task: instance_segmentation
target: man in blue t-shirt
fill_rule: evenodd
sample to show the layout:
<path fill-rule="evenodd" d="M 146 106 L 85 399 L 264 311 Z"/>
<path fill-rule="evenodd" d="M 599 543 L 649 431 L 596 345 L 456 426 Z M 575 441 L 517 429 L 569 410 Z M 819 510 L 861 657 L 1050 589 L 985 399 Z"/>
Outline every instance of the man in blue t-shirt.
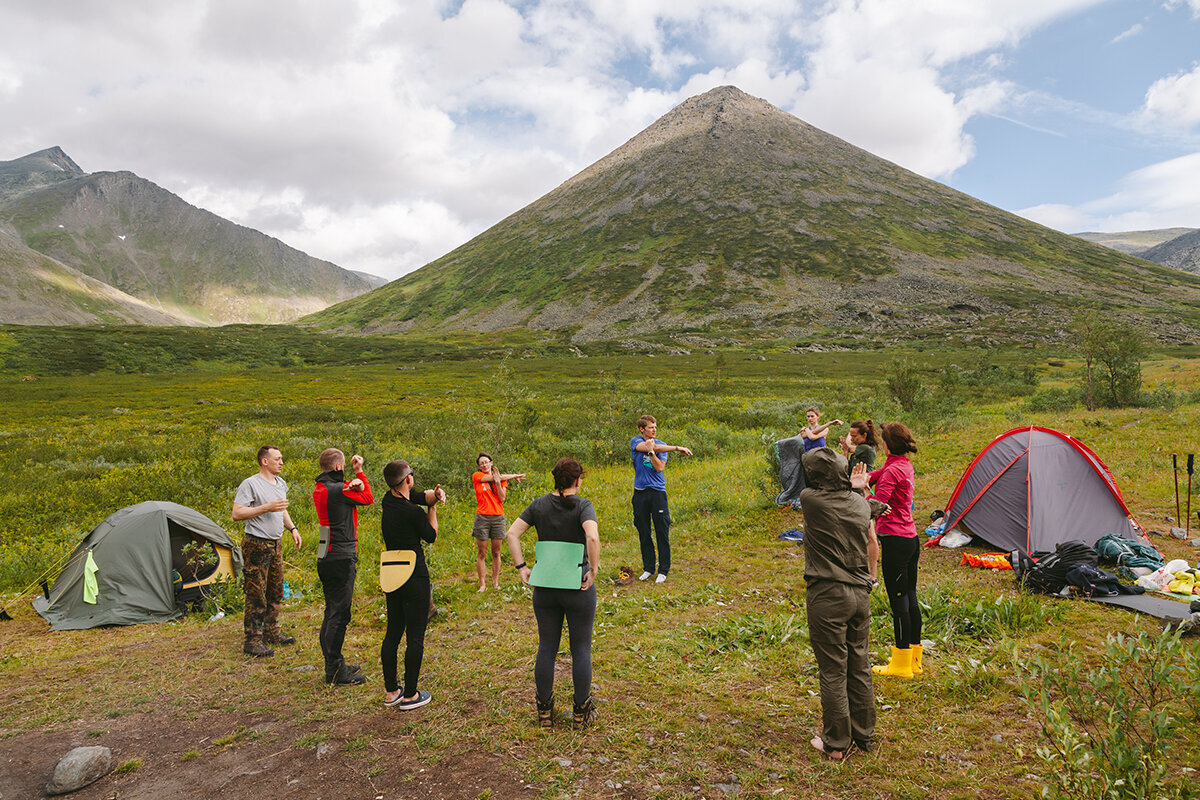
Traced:
<path fill-rule="evenodd" d="M 634 472 L 634 491 L 632 501 L 634 524 L 638 532 L 644 572 L 639 576 L 639 580 L 646 580 L 657 572 L 656 583 L 664 583 L 670 568 L 669 526 L 671 522 L 667 499 L 664 472 L 669 452 L 678 452 L 691 456 L 693 451 L 685 447 L 669 445 L 656 438 L 657 424 L 655 417 L 644 414 L 638 421 L 639 435 L 631 439 L 631 455 Z M 653 520 L 654 538 L 650 535 Z M 657 565 L 655 548 L 657 542 Z"/>

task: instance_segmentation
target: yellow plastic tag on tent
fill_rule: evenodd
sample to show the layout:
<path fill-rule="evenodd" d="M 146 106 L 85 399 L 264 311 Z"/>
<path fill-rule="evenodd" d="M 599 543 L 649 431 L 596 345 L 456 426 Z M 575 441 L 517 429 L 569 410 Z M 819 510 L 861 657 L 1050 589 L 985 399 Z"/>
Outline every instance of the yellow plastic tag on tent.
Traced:
<path fill-rule="evenodd" d="M 98 597 L 98 582 L 96 576 L 98 568 L 93 558 L 92 552 L 89 549 L 84 567 L 84 586 L 83 599 L 85 603 L 96 604 Z"/>

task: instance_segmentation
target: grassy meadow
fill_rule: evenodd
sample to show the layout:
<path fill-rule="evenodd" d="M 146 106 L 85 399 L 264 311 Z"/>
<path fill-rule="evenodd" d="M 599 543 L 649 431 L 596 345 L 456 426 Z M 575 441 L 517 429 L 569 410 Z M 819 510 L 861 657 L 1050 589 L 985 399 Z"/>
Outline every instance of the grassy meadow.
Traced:
<path fill-rule="evenodd" d="M 402 348 L 384 363 L 229 368 L 213 366 L 167 373 L 0 374 L 0 442 L 15 472 L 0 490 L 0 600 L 17 620 L 0 624 L 0 745 L 36 730 L 79 725 L 101 733 L 118 718 L 146 713 L 194 720 L 237 695 L 239 704 L 261 712 L 180 753 L 128 752 L 141 765 L 115 780 L 129 797 L 142 776 L 265 739 L 273 751 L 330 746 L 344 754 L 364 787 L 402 786 L 409 777 L 387 755 L 399 748 L 430 767 L 470 752 L 488 754 L 542 797 L 1028 797 L 1042 791 L 1040 718 L 1021 700 L 1022 667 L 1033 654 L 1052 658 L 1074 642 L 1084 663 L 1098 652 L 1107 633 L 1155 632 L 1158 622 L 1108 607 L 1022 595 L 1007 574 L 958 567 L 961 552 L 923 550 L 921 590 L 930 647 L 923 679 L 876 679 L 880 749 L 839 766 L 820 762 L 807 743 L 819 724 L 818 684 L 804 620 L 803 549 L 775 538 L 803 521 L 798 512 L 776 509 L 769 443 L 798 431 L 810 403 L 824 408 L 824 419 L 906 420 L 918 433 L 916 519 L 942 507 L 969 460 L 995 436 L 1017 425 L 1042 424 L 1077 435 L 1108 463 L 1142 527 L 1165 532 L 1175 511 L 1169 453 L 1200 451 L 1200 362 L 1174 353 L 1145 363 L 1145 391 L 1158 393 L 1157 407 L 1090 412 L 1062 406 L 1058 391 L 1073 383 L 1078 365 L 1032 349 L 981 359 L 980 352 L 912 352 L 932 399 L 917 412 L 903 413 L 884 385 L 890 354 L 838 352 L 422 361 Z M 292 594 L 283 621 L 300 642 L 261 662 L 242 657 L 240 613 L 214 622 L 196 613 L 174 624 L 51 634 L 29 606 L 30 590 L 104 517 L 125 505 L 152 499 L 172 500 L 200 510 L 241 538 L 229 514 L 235 486 L 255 470 L 254 450 L 264 442 L 280 446 L 303 551 L 285 553 Z M 435 696 L 427 710 L 403 715 L 383 710 L 378 656 L 384 606 L 373 568 L 379 550 L 378 505 L 359 511 L 360 571 L 345 653 L 369 675 L 366 688 L 331 691 L 321 685 L 317 636 L 322 600 L 315 569 L 316 517 L 309 497 L 319 452 L 329 445 L 362 455 L 378 495 L 386 460 L 408 458 L 425 488 L 440 482 L 449 492 L 437 544 L 426 548 L 440 614 L 428 631 L 421 685 Z M 509 493 L 508 518 L 551 486 L 549 468 L 562 454 L 578 457 L 586 467 L 582 493 L 596 504 L 603 546 L 594 656 L 598 725 L 574 734 L 566 718 L 550 733 L 534 727 L 532 666 L 537 639 L 528 597 L 505 556 L 501 591 L 476 592 L 469 475 L 478 451 L 491 452 L 501 470 L 531 474 Z M 642 412 L 658 416 L 660 439 L 692 447 L 694 458 L 673 457 L 668 468 L 674 566 L 666 585 L 614 586 L 617 567 L 641 564 L 629 508 L 628 441 Z M 1200 755 L 1200 693 L 1172 700 L 1169 710 L 1185 722 L 1167 750 L 1168 782 L 1192 782 Z M 892 639 L 886 599 L 874 595 L 873 647 L 882 658 Z M 558 707 L 569 715 L 569 657 L 559 659 Z M 1154 538 L 1169 557 L 1198 558 L 1187 542 Z M 73 692 L 83 674 L 98 691 Z M 1200 508 L 1200 480 L 1191 507 Z"/>

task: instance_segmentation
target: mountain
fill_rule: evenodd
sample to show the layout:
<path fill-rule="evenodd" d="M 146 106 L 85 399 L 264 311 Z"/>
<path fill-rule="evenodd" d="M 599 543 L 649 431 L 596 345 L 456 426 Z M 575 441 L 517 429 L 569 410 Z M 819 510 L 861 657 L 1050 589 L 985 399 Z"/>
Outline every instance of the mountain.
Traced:
<path fill-rule="evenodd" d="M 273 238 L 194 207 L 172 193 L 128 171 L 85 173 L 57 146 L 10 162 L 0 162 L 0 229 L 16 237 L 23 245 L 61 265 L 112 287 L 116 297 L 134 297 L 165 320 L 195 324 L 287 321 L 373 289 L 380 283 L 305 254 Z M 69 303 L 71 295 L 56 294 L 51 280 L 42 294 L 25 294 L 28 306 L 9 306 L 0 321 L 32 320 L 50 324 Z M 6 255 L 1 262 L 11 273 L 30 270 L 29 261 Z M 21 279 L 30 286 L 37 282 L 27 274 Z M 48 310 L 42 318 L 37 314 L 40 306 Z M 91 321 L 106 321 L 104 314 Z"/>
<path fill-rule="evenodd" d="M 465 244 L 400 280 L 304 319 L 322 328 L 351 331 L 547 329 L 578 342 L 651 336 L 699 343 L 712 336 L 883 344 L 912 336 L 986 345 L 997 337 L 1026 340 L 1060 335 L 1066 316 L 1081 303 L 1137 312 L 1166 339 L 1193 340 L 1200 325 L 1200 278 L 1159 266 L 1037 225 L 887 162 L 733 87 L 722 87 L 687 100 L 615 151 Z"/>
<path fill-rule="evenodd" d="M 1197 229 L 1179 227 L 1175 228 L 1106 233 L 1102 232 L 1086 232 L 1073 234 L 1079 238 L 1133 255 L 1145 258 L 1144 252 L 1175 237 L 1192 232 Z"/>
<path fill-rule="evenodd" d="M 1200 274 L 1200 230 L 1191 230 L 1174 238 L 1170 239 L 1147 250 L 1141 254 L 1142 258 L 1164 265 L 1187 271 L 1191 273 Z"/>
<path fill-rule="evenodd" d="M 0 263 L 6 267 L 4 281 L 0 282 L 0 321 L 11 324 L 34 325 L 117 324 L 177 325 L 188 324 L 183 318 L 172 315 L 28 248 L 11 233 L 0 229 Z"/>

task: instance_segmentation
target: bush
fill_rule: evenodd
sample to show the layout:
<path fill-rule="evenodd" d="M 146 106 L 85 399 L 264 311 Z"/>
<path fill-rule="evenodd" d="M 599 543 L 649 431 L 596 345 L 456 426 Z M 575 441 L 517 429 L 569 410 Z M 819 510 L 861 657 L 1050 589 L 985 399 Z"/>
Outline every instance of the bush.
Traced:
<path fill-rule="evenodd" d="M 1186 393 L 1178 390 L 1175 380 L 1168 381 L 1159 381 L 1155 389 L 1151 392 L 1142 395 L 1141 405 L 1150 408 L 1155 408 L 1167 411 L 1175 411 L 1188 399 Z"/>
<path fill-rule="evenodd" d="M 1080 401 L 1080 393 L 1078 389 L 1068 388 L 1043 388 L 1036 391 L 1028 398 L 1025 404 L 1026 409 L 1031 412 L 1059 412 L 1072 410 Z"/>
<path fill-rule="evenodd" d="M 915 365 L 907 359 L 901 358 L 895 358 L 889 365 L 887 370 L 886 385 L 889 393 L 904 411 L 912 411 L 916 409 L 923 392 L 923 383 Z"/>
<path fill-rule="evenodd" d="M 1074 643 L 1051 659 L 1036 657 L 1025 663 L 1020 687 L 1026 703 L 1041 719 L 1045 741 L 1035 752 L 1048 773 L 1042 796 L 1065 800 L 1079 798 L 1162 798 L 1196 798 L 1196 789 L 1189 783 L 1169 778 L 1167 755 L 1174 735 L 1184 722 L 1184 715 L 1200 721 L 1200 651 L 1181 642 L 1178 635 L 1141 633 L 1137 638 L 1109 634 L 1096 665 L 1086 666 Z"/>

